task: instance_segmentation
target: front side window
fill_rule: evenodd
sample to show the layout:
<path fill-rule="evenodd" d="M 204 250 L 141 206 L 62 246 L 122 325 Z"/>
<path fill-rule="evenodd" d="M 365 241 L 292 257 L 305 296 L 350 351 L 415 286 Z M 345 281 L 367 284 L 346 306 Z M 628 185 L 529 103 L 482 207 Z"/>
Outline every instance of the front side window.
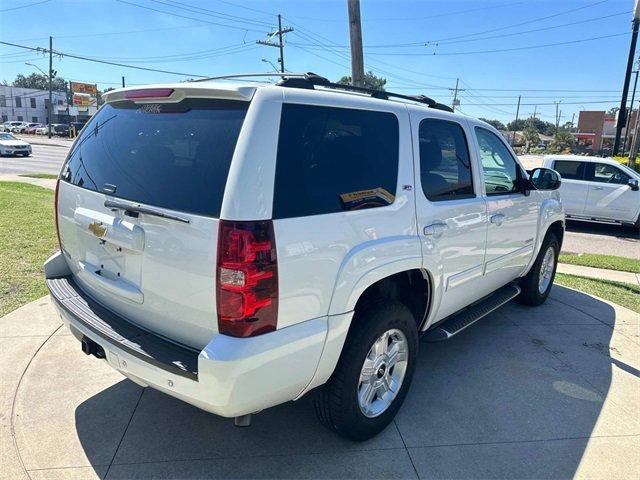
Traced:
<path fill-rule="evenodd" d="M 554 162 L 554 169 L 561 175 L 562 179 L 583 180 L 586 167 L 586 162 L 566 161 L 558 161 L 558 160 Z"/>
<path fill-rule="evenodd" d="M 274 199 L 273 204 L 273 218 L 291 218 L 387 206 L 394 202 L 396 190 L 399 155 L 399 124 L 396 116 L 390 113 L 341 108 L 293 104 L 284 104 L 282 110 L 277 154 Z"/>
<path fill-rule="evenodd" d="M 621 184 L 628 184 L 631 177 L 618 168 L 612 165 L 600 163 L 596 163 L 594 169 L 594 175 L 591 181 L 602 183 Z"/>
<path fill-rule="evenodd" d="M 461 126 L 453 122 L 435 119 L 425 119 L 420 124 L 419 131 L 420 153 L 420 174 L 423 191 L 426 197 L 431 201 L 450 200 L 460 198 L 468 198 L 474 196 L 472 181 L 470 158 L 464 132 Z"/>
<path fill-rule="evenodd" d="M 481 127 L 476 127 L 475 130 L 480 150 L 481 159 L 484 175 L 484 181 L 487 195 L 500 195 L 518 192 L 521 175 L 521 171 L 519 166 L 503 142 L 493 133 Z"/>

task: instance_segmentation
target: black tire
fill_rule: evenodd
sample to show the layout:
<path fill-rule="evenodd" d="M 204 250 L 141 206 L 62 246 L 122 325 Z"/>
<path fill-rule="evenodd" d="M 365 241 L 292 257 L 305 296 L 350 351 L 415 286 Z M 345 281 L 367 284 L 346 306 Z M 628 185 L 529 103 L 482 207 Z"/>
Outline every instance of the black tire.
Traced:
<path fill-rule="evenodd" d="M 530 306 L 538 306 L 545 302 L 551 290 L 557 269 L 557 265 L 560 249 L 558 240 L 553 233 L 548 232 L 543 242 L 534 264 L 526 276 L 521 279 L 519 283 L 522 291 L 518 297 L 519 302 Z M 549 248 L 552 248 L 554 252 L 553 270 L 551 280 L 544 292 L 540 292 L 539 287 L 539 277 L 545 255 Z"/>
<path fill-rule="evenodd" d="M 403 402 L 411 383 L 414 371 L 418 347 L 418 335 L 416 322 L 408 308 L 400 302 L 392 301 L 381 301 L 356 313 L 339 361 L 331 378 L 317 393 L 315 400 L 316 414 L 323 425 L 344 437 L 357 441 L 364 441 L 378 434 L 392 421 Z M 407 364 L 404 378 L 397 394 L 385 411 L 373 418 L 366 417 L 360 409 L 357 391 L 362 367 L 366 357 L 375 341 L 384 333 L 392 329 L 399 329 L 407 339 Z"/>

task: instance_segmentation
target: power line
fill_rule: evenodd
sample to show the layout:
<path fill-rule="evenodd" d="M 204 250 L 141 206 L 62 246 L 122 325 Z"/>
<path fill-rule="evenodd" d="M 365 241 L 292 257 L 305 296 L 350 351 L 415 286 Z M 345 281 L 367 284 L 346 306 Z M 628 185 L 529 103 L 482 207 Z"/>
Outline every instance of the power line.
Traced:
<path fill-rule="evenodd" d="M 202 19 L 194 17 L 187 16 L 176 13 L 158 9 L 151 7 L 142 5 L 124 0 L 115 0 L 119 2 L 140 8 L 177 17 L 186 19 L 193 20 L 204 23 L 223 27 L 233 29 L 244 31 L 249 31 L 261 33 L 264 31 L 239 26 L 220 23 Z"/>
<path fill-rule="evenodd" d="M 0 10 L 0 14 L 2 12 L 6 12 L 25 8 L 42 4 L 50 2 L 52 0 L 43 0 L 41 1 L 40 1 L 24 5 L 16 7 L 9 8 Z"/>
<path fill-rule="evenodd" d="M 16 47 L 43 53 L 51 53 L 54 55 L 64 57 L 73 58 L 86 61 L 128 68 L 141 70 L 189 77 L 208 78 L 208 76 L 189 73 L 185 73 L 151 68 L 114 62 L 105 61 L 83 56 L 61 52 L 50 49 L 47 49 L 39 47 L 32 47 L 1 41 L 0 44 Z"/>
<path fill-rule="evenodd" d="M 467 55 L 491 53 L 498 53 L 542 48 L 574 44 L 582 43 L 602 39 L 629 35 L 628 31 L 623 33 L 620 33 L 587 38 L 570 41 L 526 46 L 488 50 L 454 52 L 446 52 L 440 53 L 436 52 L 428 53 L 369 53 L 369 55 L 384 56 L 452 56 Z"/>
<path fill-rule="evenodd" d="M 625 11 L 616 13 L 605 15 L 568 23 L 544 27 L 504 34 L 474 38 L 436 42 L 429 42 L 425 41 L 390 44 L 382 44 L 364 45 L 364 49 L 377 49 L 404 48 L 422 46 L 427 46 L 432 43 L 435 46 L 479 41 L 509 37 L 544 31 L 597 21 L 617 16 L 628 15 L 631 11 Z M 348 49 L 350 45 L 334 45 L 334 48 Z M 297 44 L 300 46 L 313 46 L 309 44 Z"/>
<path fill-rule="evenodd" d="M 496 5 L 486 6 L 462 10 L 460 10 L 427 16 L 417 17 L 376 18 L 362 19 L 363 23 L 381 21 L 385 22 L 394 21 L 400 21 L 404 22 L 409 21 L 420 21 L 454 15 L 464 14 L 479 11 L 490 10 L 490 9 L 510 7 L 526 3 L 529 1 L 520 1 L 518 2 L 507 2 Z M 343 20 L 321 18 L 301 16 L 289 16 L 289 18 L 296 18 L 304 20 L 310 20 L 324 22 L 343 22 Z"/>
<path fill-rule="evenodd" d="M 554 14 L 536 18 L 517 23 L 482 31 L 447 37 L 431 41 L 430 43 L 436 43 L 447 40 L 451 40 L 490 33 L 517 27 L 560 16 L 577 11 L 593 7 L 597 5 L 605 3 L 610 0 L 599 0 L 599 1 L 586 5 L 562 11 Z"/>
<path fill-rule="evenodd" d="M 196 13 L 233 22 L 251 24 L 268 28 L 272 27 L 272 23 L 269 23 L 245 17 L 223 13 L 197 6 L 193 6 L 174 0 L 150 0 L 150 1 L 178 9 L 187 11 L 192 13 Z"/>

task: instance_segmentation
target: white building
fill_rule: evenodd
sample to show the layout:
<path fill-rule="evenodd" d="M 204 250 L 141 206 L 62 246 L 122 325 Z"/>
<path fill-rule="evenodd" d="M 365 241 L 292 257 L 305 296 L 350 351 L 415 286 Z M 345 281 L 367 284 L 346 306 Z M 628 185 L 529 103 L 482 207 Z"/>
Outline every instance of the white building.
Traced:
<path fill-rule="evenodd" d="M 29 89 L 4 85 L 0 85 L 0 114 L 3 122 L 12 121 L 36 122 L 45 124 L 49 123 L 48 90 Z M 67 102 L 67 93 L 63 91 L 53 91 L 52 96 L 53 109 L 51 123 L 62 123 L 66 124 L 73 121 L 86 121 L 96 110 L 95 105 L 85 107 L 69 106 Z"/>

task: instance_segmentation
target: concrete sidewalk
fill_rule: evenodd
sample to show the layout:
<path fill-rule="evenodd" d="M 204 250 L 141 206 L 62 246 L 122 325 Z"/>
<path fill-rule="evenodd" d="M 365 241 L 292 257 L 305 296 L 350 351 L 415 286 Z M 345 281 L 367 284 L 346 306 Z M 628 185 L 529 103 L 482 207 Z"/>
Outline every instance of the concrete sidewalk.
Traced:
<path fill-rule="evenodd" d="M 636 285 L 640 285 L 640 274 L 613 270 L 589 267 L 570 264 L 558 263 L 557 272 L 567 274 L 602 280 L 606 280 L 618 282 L 628 283 Z"/>
<path fill-rule="evenodd" d="M 68 148 L 72 145 L 74 139 L 58 137 L 53 137 L 50 139 L 45 135 L 33 135 L 17 134 L 13 134 L 15 137 L 25 141 L 33 145 L 54 146 Z"/>
<path fill-rule="evenodd" d="M 40 299 L 0 319 L 0 479 L 183 478 L 591 478 L 624 479 L 640 477 L 640 355 L 639 314 L 556 284 L 547 303 L 537 309 L 510 303 L 447 342 L 421 345 L 412 388 L 394 423 L 376 438 L 364 443 L 347 442 L 322 428 L 315 419 L 311 398 L 269 409 L 255 416 L 251 428 L 235 429 L 232 421 L 211 415 L 151 389 L 142 389 L 99 360 L 83 355 L 78 341 L 63 328 L 47 298 Z"/>
<path fill-rule="evenodd" d="M 38 186 L 55 190 L 56 180 L 54 179 L 42 179 L 38 178 L 26 177 L 14 174 L 0 174 L 0 181 L 16 182 L 27 183 Z"/>

